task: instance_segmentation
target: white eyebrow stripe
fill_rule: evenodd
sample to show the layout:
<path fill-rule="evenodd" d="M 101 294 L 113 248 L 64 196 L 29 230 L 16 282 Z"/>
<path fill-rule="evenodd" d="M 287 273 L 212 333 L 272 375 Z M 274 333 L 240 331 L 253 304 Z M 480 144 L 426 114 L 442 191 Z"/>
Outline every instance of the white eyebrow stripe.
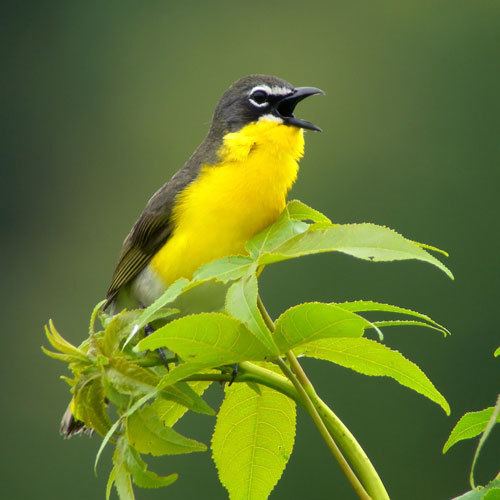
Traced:
<path fill-rule="evenodd" d="M 259 85 L 254 87 L 250 90 L 249 95 L 258 90 L 262 90 L 266 92 L 267 94 L 272 95 L 287 95 L 293 93 L 293 90 L 289 88 L 285 87 L 275 86 L 270 87 L 270 86 L 263 84 L 264 85 Z"/>

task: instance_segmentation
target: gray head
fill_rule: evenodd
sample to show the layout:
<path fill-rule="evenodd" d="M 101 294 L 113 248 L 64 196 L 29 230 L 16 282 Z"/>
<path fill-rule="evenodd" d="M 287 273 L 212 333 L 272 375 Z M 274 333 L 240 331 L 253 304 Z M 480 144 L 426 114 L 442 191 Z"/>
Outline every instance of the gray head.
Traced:
<path fill-rule="evenodd" d="M 244 77 L 232 84 L 219 101 L 214 114 L 211 130 L 219 132 L 235 132 L 250 123 L 257 121 L 263 117 L 283 123 L 287 125 L 317 131 L 322 130 L 312 123 L 295 117 L 293 113 L 298 102 L 309 96 L 324 93 L 320 89 L 313 87 L 295 87 L 285 80 L 272 76 L 255 74 Z"/>

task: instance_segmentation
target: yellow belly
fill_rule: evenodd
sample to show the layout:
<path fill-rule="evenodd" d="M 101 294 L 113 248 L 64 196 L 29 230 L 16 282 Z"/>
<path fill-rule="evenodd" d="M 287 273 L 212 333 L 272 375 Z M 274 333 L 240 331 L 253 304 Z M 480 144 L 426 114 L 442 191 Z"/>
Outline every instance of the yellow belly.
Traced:
<path fill-rule="evenodd" d="M 174 230 L 171 237 L 152 259 L 148 267 L 167 285 L 181 277 L 190 278 L 195 270 L 203 264 L 224 256 L 245 253 L 244 245 L 247 240 L 273 222 L 285 207 L 287 194 L 296 178 L 298 169 L 298 161 L 303 154 L 304 143 L 302 130 L 270 121 L 261 121 L 248 125 L 238 132 L 226 134 L 220 153 L 220 164 L 203 166 L 197 179 L 179 195 L 173 213 Z"/>

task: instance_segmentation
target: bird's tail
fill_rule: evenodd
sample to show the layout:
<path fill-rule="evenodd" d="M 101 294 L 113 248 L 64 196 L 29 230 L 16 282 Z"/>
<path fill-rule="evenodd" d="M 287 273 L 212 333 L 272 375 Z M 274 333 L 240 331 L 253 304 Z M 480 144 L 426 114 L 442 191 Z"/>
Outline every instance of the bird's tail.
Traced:
<path fill-rule="evenodd" d="M 68 406 L 62 418 L 60 426 L 60 434 L 65 438 L 70 438 L 77 435 L 86 434 L 91 434 L 92 430 L 86 427 L 83 422 L 79 420 L 74 416 L 73 411 L 73 399 Z"/>

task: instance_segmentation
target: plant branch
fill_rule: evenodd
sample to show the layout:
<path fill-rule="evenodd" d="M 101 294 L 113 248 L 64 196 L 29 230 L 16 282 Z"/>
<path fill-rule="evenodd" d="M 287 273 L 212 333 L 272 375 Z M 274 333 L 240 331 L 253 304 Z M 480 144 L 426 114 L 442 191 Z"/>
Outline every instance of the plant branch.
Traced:
<path fill-rule="evenodd" d="M 293 373 L 319 414 L 331 437 L 347 456 L 357 475 L 356 480 L 359 481 L 358 476 L 361 480 L 364 488 L 373 499 L 389 500 L 389 496 L 378 474 L 373 465 L 364 451 L 350 431 L 328 406 L 317 394 L 314 388 L 293 352 L 289 351 L 286 356 L 290 364 L 290 368 L 284 364 Z M 258 296 L 258 307 L 268 328 L 274 332 L 274 323 L 263 303 L 260 296 Z M 341 459 L 345 460 L 343 454 Z"/>
<path fill-rule="evenodd" d="M 337 461 L 342 471 L 349 481 L 352 487 L 360 499 L 370 500 L 370 497 L 345 458 L 335 442 L 313 403 L 294 373 L 281 358 L 278 358 L 278 364 L 282 370 L 292 382 L 300 396 L 301 402 L 304 407 L 310 416 L 332 454 Z"/>
<path fill-rule="evenodd" d="M 365 499 L 370 497 L 362 484 L 343 455 L 333 437 L 333 433 L 327 426 L 314 401 L 319 399 L 311 383 L 303 370 L 294 354 L 290 351 L 286 354 L 290 367 L 279 357 L 278 364 L 284 373 L 290 380 L 299 394 L 303 405 L 310 415 L 319 432 L 340 466 L 344 474 L 359 497 Z M 258 307 L 268 328 L 273 332 L 275 328 L 274 323 L 267 311 L 259 295 L 258 297 Z"/>

